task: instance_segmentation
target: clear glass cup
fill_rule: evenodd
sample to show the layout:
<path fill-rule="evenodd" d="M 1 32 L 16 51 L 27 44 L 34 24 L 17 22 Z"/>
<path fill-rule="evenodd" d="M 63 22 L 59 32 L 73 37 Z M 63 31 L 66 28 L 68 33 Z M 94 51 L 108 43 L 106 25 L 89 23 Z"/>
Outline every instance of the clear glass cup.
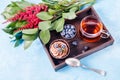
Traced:
<path fill-rule="evenodd" d="M 84 17 L 81 22 L 80 25 L 80 30 L 81 38 L 86 41 L 89 42 L 94 42 L 98 41 L 102 38 L 107 39 L 105 38 L 109 38 L 110 34 L 105 30 L 103 30 L 103 25 L 101 21 L 95 16 L 91 15 Z"/>

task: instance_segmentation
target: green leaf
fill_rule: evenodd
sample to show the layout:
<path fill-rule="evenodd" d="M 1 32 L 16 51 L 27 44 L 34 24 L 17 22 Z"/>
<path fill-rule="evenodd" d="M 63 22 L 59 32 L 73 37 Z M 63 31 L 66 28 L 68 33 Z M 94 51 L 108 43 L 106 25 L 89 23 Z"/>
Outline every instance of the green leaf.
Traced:
<path fill-rule="evenodd" d="M 15 28 L 6 28 L 2 29 L 3 31 L 11 35 L 13 35 Z"/>
<path fill-rule="evenodd" d="M 80 9 L 78 7 L 74 7 L 70 9 L 70 12 L 75 12 Z"/>
<path fill-rule="evenodd" d="M 15 34 L 16 41 L 17 40 L 18 40 L 22 38 L 22 32 L 19 32 Z"/>
<path fill-rule="evenodd" d="M 19 45 L 23 43 L 23 39 L 18 39 L 20 40 L 16 40 L 14 47 L 18 47 Z"/>
<path fill-rule="evenodd" d="M 3 31 L 11 35 L 12 33 L 13 35 L 13 30 L 6 28 L 2 29 Z"/>
<path fill-rule="evenodd" d="M 24 41 L 24 49 L 26 49 L 30 47 L 33 41 Z"/>
<path fill-rule="evenodd" d="M 89 6 L 91 6 L 97 1 L 95 0 L 83 0 L 79 1 L 81 2 L 80 6 L 86 6 L 87 4 L 87 8 Z M 88 4 L 89 4 L 90 5 L 88 5 Z"/>
<path fill-rule="evenodd" d="M 9 14 L 8 12 L 3 12 L 1 15 L 6 19 L 8 19 L 14 16 L 13 14 Z"/>
<path fill-rule="evenodd" d="M 76 16 L 75 12 L 70 12 L 66 13 L 63 13 L 62 16 L 63 18 L 71 20 L 76 18 Z"/>
<path fill-rule="evenodd" d="M 82 0 L 82 2 L 91 3 L 91 2 L 95 2 L 97 0 Z"/>
<path fill-rule="evenodd" d="M 37 14 L 37 17 L 41 19 L 42 20 L 49 20 L 53 18 L 54 17 L 47 12 L 41 12 Z"/>
<path fill-rule="evenodd" d="M 17 1 L 12 3 L 16 5 L 20 8 L 23 9 L 27 7 L 32 6 L 32 3 L 30 3 L 26 1 Z"/>
<path fill-rule="evenodd" d="M 14 21 L 16 22 L 12 22 L 5 28 L 16 28 L 16 29 L 20 27 L 21 27 L 27 23 L 28 22 L 22 21 Z"/>
<path fill-rule="evenodd" d="M 17 21 L 15 27 L 18 28 L 19 28 L 25 25 L 26 24 L 28 23 L 25 21 Z"/>
<path fill-rule="evenodd" d="M 47 44 L 49 42 L 50 38 L 50 34 L 49 30 L 44 30 L 46 31 L 41 31 L 39 35 L 40 38 L 44 44 Z"/>
<path fill-rule="evenodd" d="M 41 0 L 46 3 L 53 4 L 57 3 L 59 1 L 51 0 Z"/>
<path fill-rule="evenodd" d="M 22 9 L 18 7 L 11 7 L 10 12 L 9 10 L 9 14 L 14 14 Z"/>
<path fill-rule="evenodd" d="M 63 30 L 63 27 L 65 22 L 64 18 L 59 18 L 61 19 L 56 20 L 54 24 L 54 27 L 52 28 L 56 29 L 57 32 L 59 32 Z"/>
<path fill-rule="evenodd" d="M 56 10 L 50 9 L 48 9 L 48 13 L 51 15 L 54 15 L 56 12 Z"/>
<path fill-rule="evenodd" d="M 39 25 L 39 29 L 44 31 L 49 29 L 53 26 L 51 26 L 51 21 L 42 21 L 44 22 L 40 22 Z"/>
<path fill-rule="evenodd" d="M 13 7 L 12 4 L 9 4 L 5 9 L 6 12 L 10 12 L 11 11 Z"/>
<path fill-rule="evenodd" d="M 27 23 L 25 22 L 21 21 L 23 22 L 19 21 L 15 21 L 17 22 L 11 22 L 7 27 L 3 29 L 3 31 L 9 34 L 12 34 L 13 35 L 15 30 L 24 25 L 25 24 Z"/>
<path fill-rule="evenodd" d="M 14 28 L 15 27 L 17 22 L 12 22 L 5 28 Z"/>
<path fill-rule="evenodd" d="M 18 11 L 23 10 L 15 4 L 13 4 L 17 2 L 13 2 L 7 6 L 4 11 L 5 12 L 2 12 L 3 17 L 6 19 L 8 19 L 14 16 Z"/>
<path fill-rule="evenodd" d="M 35 29 L 28 29 L 22 30 L 22 33 L 25 34 L 36 34 L 38 32 L 38 28 L 33 28 Z"/>
<path fill-rule="evenodd" d="M 62 0 L 58 2 L 60 3 L 59 4 L 63 6 L 69 6 L 70 2 L 67 0 Z"/>
<path fill-rule="evenodd" d="M 54 9 L 58 10 L 62 8 L 61 5 L 57 4 L 54 4 Z"/>
<path fill-rule="evenodd" d="M 31 6 L 32 6 L 32 4 L 26 1 L 16 1 L 14 2 L 13 2 L 7 6 L 2 14 L 5 19 L 8 19 L 12 17 L 17 13 L 20 11 L 24 10 L 26 7 Z"/>
<path fill-rule="evenodd" d="M 23 34 L 22 37 L 23 40 L 28 41 L 34 40 L 38 37 L 35 35 L 33 35 Z"/>

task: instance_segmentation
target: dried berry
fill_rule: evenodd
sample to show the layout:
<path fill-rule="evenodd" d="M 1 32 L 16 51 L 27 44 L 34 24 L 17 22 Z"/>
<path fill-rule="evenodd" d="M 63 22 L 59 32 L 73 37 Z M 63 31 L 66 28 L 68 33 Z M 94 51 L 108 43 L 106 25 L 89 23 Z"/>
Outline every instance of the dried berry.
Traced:
<path fill-rule="evenodd" d="M 77 46 L 78 45 L 78 41 L 73 41 L 72 44 L 73 46 Z"/>
<path fill-rule="evenodd" d="M 54 44 L 54 48 L 58 48 L 58 44 Z"/>
<path fill-rule="evenodd" d="M 67 47 L 65 45 L 61 45 L 62 50 L 63 49 Z"/>
<path fill-rule="evenodd" d="M 85 51 L 89 49 L 89 47 L 88 46 L 84 46 L 84 49 Z"/>
<path fill-rule="evenodd" d="M 83 53 L 88 50 L 89 50 L 89 47 L 88 46 L 84 46 L 82 52 Z"/>

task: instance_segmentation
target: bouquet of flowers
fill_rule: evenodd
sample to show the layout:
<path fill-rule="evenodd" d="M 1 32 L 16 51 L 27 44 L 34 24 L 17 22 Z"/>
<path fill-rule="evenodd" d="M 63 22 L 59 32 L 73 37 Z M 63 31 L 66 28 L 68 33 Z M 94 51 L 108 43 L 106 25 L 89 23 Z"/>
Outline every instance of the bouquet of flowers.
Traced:
<path fill-rule="evenodd" d="M 55 30 L 56 32 L 60 32 L 64 29 L 63 28 L 65 21 L 65 19 L 67 19 L 71 20 L 76 18 L 76 12 L 80 10 L 84 5 L 88 4 L 93 5 L 91 4 L 95 3 L 95 0 L 41 0 L 43 1 L 38 4 L 35 4 L 28 2 L 24 0 L 20 0 L 22 1 L 18 1 L 12 2 L 7 6 L 2 14 L 6 20 L 4 23 L 5 23 L 9 22 L 8 26 L 6 26 L 3 30 L 7 33 L 11 35 L 12 35 L 12 39 L 15 43 L 15 47 L 19 46 L 20 44 L 24 42 L 24 49 L 27 49 L 38 36 L 44 44 L 47 44 L 49 42 L 51 35 L 50 36 L 50 31 Z"/>

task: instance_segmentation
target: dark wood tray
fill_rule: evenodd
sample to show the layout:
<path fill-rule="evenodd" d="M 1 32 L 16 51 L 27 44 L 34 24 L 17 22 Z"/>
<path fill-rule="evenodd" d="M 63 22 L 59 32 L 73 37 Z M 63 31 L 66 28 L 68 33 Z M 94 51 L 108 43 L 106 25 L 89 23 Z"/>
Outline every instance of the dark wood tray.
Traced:
<path fill-rule="evenodd" d="M 75 38 L 68 40 L 65 39 L 61 37 L 60 33 L 58 33 L 54 31 L 51 32 L 51 38 L 50 42 L 46 45 L 45 46 L 46 51 L 49 58 L 51 62 L 53 67 L 55 70 L 55 71 L 65 66 L 66 66 L 65 62 L 64 62 L 66 58 L 72 57 L 80 59 L 93 53 L 106 47 L 112 44 L 113 44 L 114 41 L 111 35 L 108 39 L 101 39 L 100 41 L 92 43 L 86 42 L 82 40 L 81 39 L 79 35 L 78 29 L 81 19 L 86 16 L 90 15 L 94 15 L 100 19 L 93 7 L 88 7 L 90 8 L 87 8 L 76 13 L 77 15 L 76 19 L 72 20 L 66 20 L 65 24 L 70 24 L 75 25 L 77 29 L 77 33 L 75 37 Z M 54 40 L 56 39 L 63 39 L 67 41 L 69 43 L 70 47 L 70 52 L 69 56 L 64 59 L 56 59 L 51 56 L 49 52 L 49 49 L 50 43 Z M 89 46 L 90 49 L 86 51 L 83 53 L 82 51 L 84 46 Z M 78 46 L 76 46 L 76 47 L 71 44 L 74 40 L 75 41 L 76 39 L 79 43 L 78 42 Z M 104 29 L 108 31 L 105 26 L 104 25 Z"/>

